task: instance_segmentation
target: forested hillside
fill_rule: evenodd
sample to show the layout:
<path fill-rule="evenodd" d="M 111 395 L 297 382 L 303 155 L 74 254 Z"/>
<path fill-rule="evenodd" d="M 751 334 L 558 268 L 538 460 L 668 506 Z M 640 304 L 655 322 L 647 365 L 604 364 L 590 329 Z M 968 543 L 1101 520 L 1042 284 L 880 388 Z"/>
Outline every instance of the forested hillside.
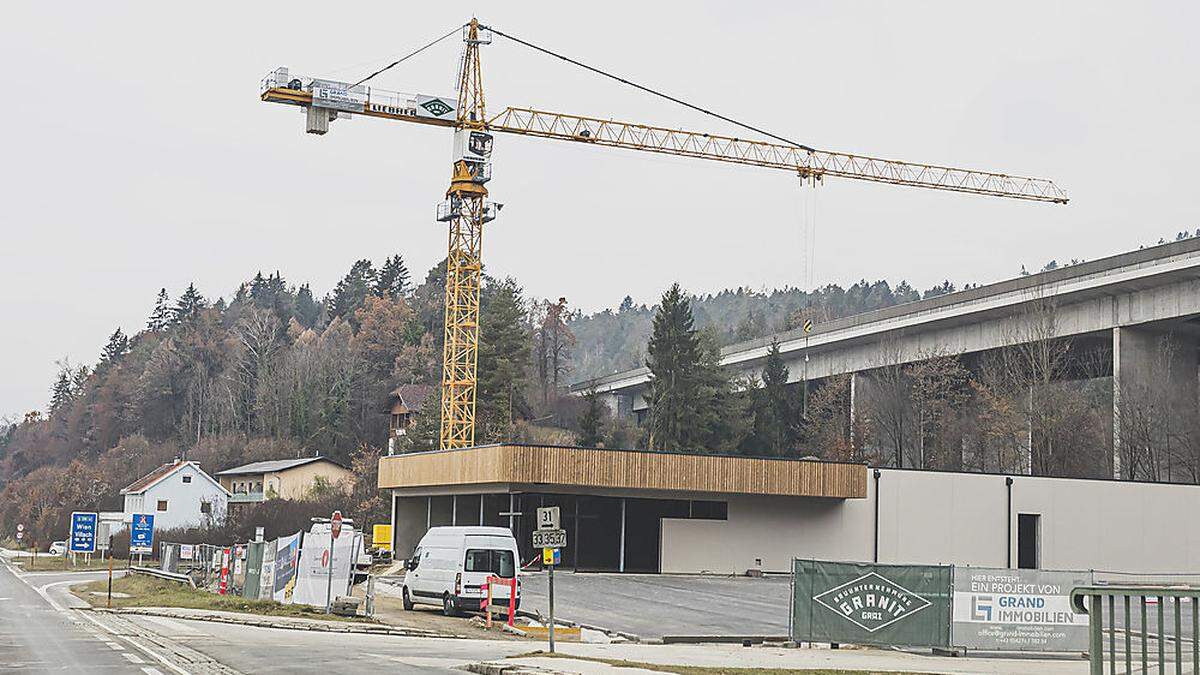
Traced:
<path fill-rule="evenodd" d="M 1069 341 L 1050 340 L 1060 358 L 1046 373 L 1028 373 L 1012 355 L 970 373 L 959 358 L 930 353 L 927 362 L 879 371 L 880 384 L 863 405 L 869 417 L 846 421 L 846 389 L 837 379 L 815 389 L 803 408 L 778 357 L 751 381 L 736 381 L 718 366 L 719 346 L 796 327 L 804 317 L 822 321 L 956 291 L 949 280 L 921 293 L 905 282 L 861 281 L 846 288 L 831 284 L 812 291 L 790 288 L 766 292 L 736 289 L 695 298 L 674 286 L 651 307 L 626 297 L 616 309 L 583 315 L 562 298 L 552 301 L 526 297 L 517 280 L 485 278 L 482 293 L 476 440 L 483 443 L 500 440 L 785 455 L 809 454 L 905 465 L 1008 469 L 1017 458 L 1022 428 L 1060 449 L 1050 459 L 1034 457 L 1033 468 L 1054 474 L 1100 474 L 1111 433 L 1090 412 L 1111 408 L 1111 386 L 1056 385 L 1061 373 L 1090 370 L 1075 362 Z M 165 289 L 149 290 L 145 325 L 116 328 L 91 364 L 62 360 L 45 408 L 0 423 L 0 528 L 20 521 L 40 536 L 60 536 L 70 509 L 119 509 L 121 488 L 158 465 L 184 455 L 214 472 L 251 461 L 321 454 L 353 466 L 352 506 L 380 518 L 384 505 L 374 488 L 377 460 L 386 443 L 390 395 L 399 384 L 439 384 L 442 343 L 444 265 L 433 268 L 415 284 L 399 254 L 381 261 L 358 260 L 332 290 L 318 297 L 307 283 L 289 283 L 280 272 L 256 273 L 225 298 L 210 298 L 193 283 L 174 296 Z M 610 419 L 595 397 L 568 397 L 570 383 L 649 363 L 656 379 L 669 372 L 672 390 L 652 385 L 650 425 Z M 399 451 L 431 449 L 437 445 L 437 395 L 427 397 Z M 1053 406 L 1031 406 L 1028 392 L 1040 382 L 1039 395 L 1058 397 Z M 980 453 L 973 460 L 963 453 L 972 433 Z M 1063 413 L 1048 422 L 1034 415 L 1047 410 Z M 1170 437 L 1171 448 L 1194 446 Z"/>

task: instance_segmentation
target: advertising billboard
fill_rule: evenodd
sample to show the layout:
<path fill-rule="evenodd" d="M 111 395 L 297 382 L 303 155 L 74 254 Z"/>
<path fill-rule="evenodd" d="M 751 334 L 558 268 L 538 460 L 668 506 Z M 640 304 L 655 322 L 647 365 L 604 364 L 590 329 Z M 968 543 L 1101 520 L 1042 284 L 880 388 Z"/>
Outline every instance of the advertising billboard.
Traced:
<path fill-rule="evenodd" d="M 1005 651 L 1059 651 L 1082 652 L 1088 649 L 1088 616 L 1073 612 L 1069 595 L 1073 587 L 1091 585 L 1091 574 L 1086 572 L 960 567 L 954 569 L 953 630 L 953 645 L 971 649 Z"/>

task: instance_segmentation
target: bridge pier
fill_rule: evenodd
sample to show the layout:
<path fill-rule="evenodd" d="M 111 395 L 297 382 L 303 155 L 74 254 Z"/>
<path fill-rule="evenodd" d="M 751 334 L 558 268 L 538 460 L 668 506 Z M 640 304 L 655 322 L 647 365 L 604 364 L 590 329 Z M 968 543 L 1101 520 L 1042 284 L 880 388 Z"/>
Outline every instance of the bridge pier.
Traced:
<path fill-rule="evenodd" d="M 1132 478 L 1133 463 L 1149 461 L 1166 465 L 1155 468 L 1166 472 L 1159 479 L 1170 480 L 1172 457 L 1143 457 L 1133 460 L 1142 444 L 1142 429 L 1166 424 L 1175 413 L 1194 414 L 1200 401 L 1200 363 L 1197 356 L 1197 340 L 1193 334 L 1179 330 L 1167 330 L 1150 327 L 1118 326 L 1112 329 L 1113 351 L 1113 478 Z"/>

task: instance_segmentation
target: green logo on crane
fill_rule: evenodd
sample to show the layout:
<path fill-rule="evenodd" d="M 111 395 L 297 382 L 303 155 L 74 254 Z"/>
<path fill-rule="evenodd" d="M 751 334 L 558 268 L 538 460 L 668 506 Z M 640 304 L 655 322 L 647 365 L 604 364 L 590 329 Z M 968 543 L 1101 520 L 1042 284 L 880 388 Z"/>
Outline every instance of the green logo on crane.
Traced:
<path fill-rule="evenodd" d="M 455 109 L 443 101 L 435 98 L 421 104 L 421 106 L 431 113 L 432 115 L 440 117 L 449 113 Z"/>

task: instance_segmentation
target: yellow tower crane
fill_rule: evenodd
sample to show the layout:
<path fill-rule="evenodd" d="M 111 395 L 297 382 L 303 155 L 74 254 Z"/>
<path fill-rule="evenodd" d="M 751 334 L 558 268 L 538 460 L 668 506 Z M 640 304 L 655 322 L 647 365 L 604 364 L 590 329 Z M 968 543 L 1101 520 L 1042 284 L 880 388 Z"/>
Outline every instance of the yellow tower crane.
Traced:
<path fill-rule="evenodd" d="M 445 299 L 443 367 L 440 418 L 440 448 L 447 449 L 474 446 L 483 225 L 496 217 L 501 205 L 487 200 L 493 133 L 500 132 L 785 170 L 813 183 L 832 177 L 1041 202 L 1065 204 L 1068 196 L 1050 180 L 819 150 L 769 133 L 620 78 L 479 23 L 475 18 L 461 28 L 465 45 L 459 71 L 457 97 L 399 93 L 346 82 L 292 76 L 285 67 L 271 72 L 261 83 L 261 100 L 304 107 L 308 133 L 325 134 L 331 121 L 356 114 L 455 129 L 452 179 L 444 201 L 438 206 L 438 221 L 449 223 Z M 509 106 L 489 119 L 486 110 L 479 49 L 497 35 L 775 140 L 757 140 Z M 412 53 L 409 57 L 459 31 L 454 31 Z"/>

